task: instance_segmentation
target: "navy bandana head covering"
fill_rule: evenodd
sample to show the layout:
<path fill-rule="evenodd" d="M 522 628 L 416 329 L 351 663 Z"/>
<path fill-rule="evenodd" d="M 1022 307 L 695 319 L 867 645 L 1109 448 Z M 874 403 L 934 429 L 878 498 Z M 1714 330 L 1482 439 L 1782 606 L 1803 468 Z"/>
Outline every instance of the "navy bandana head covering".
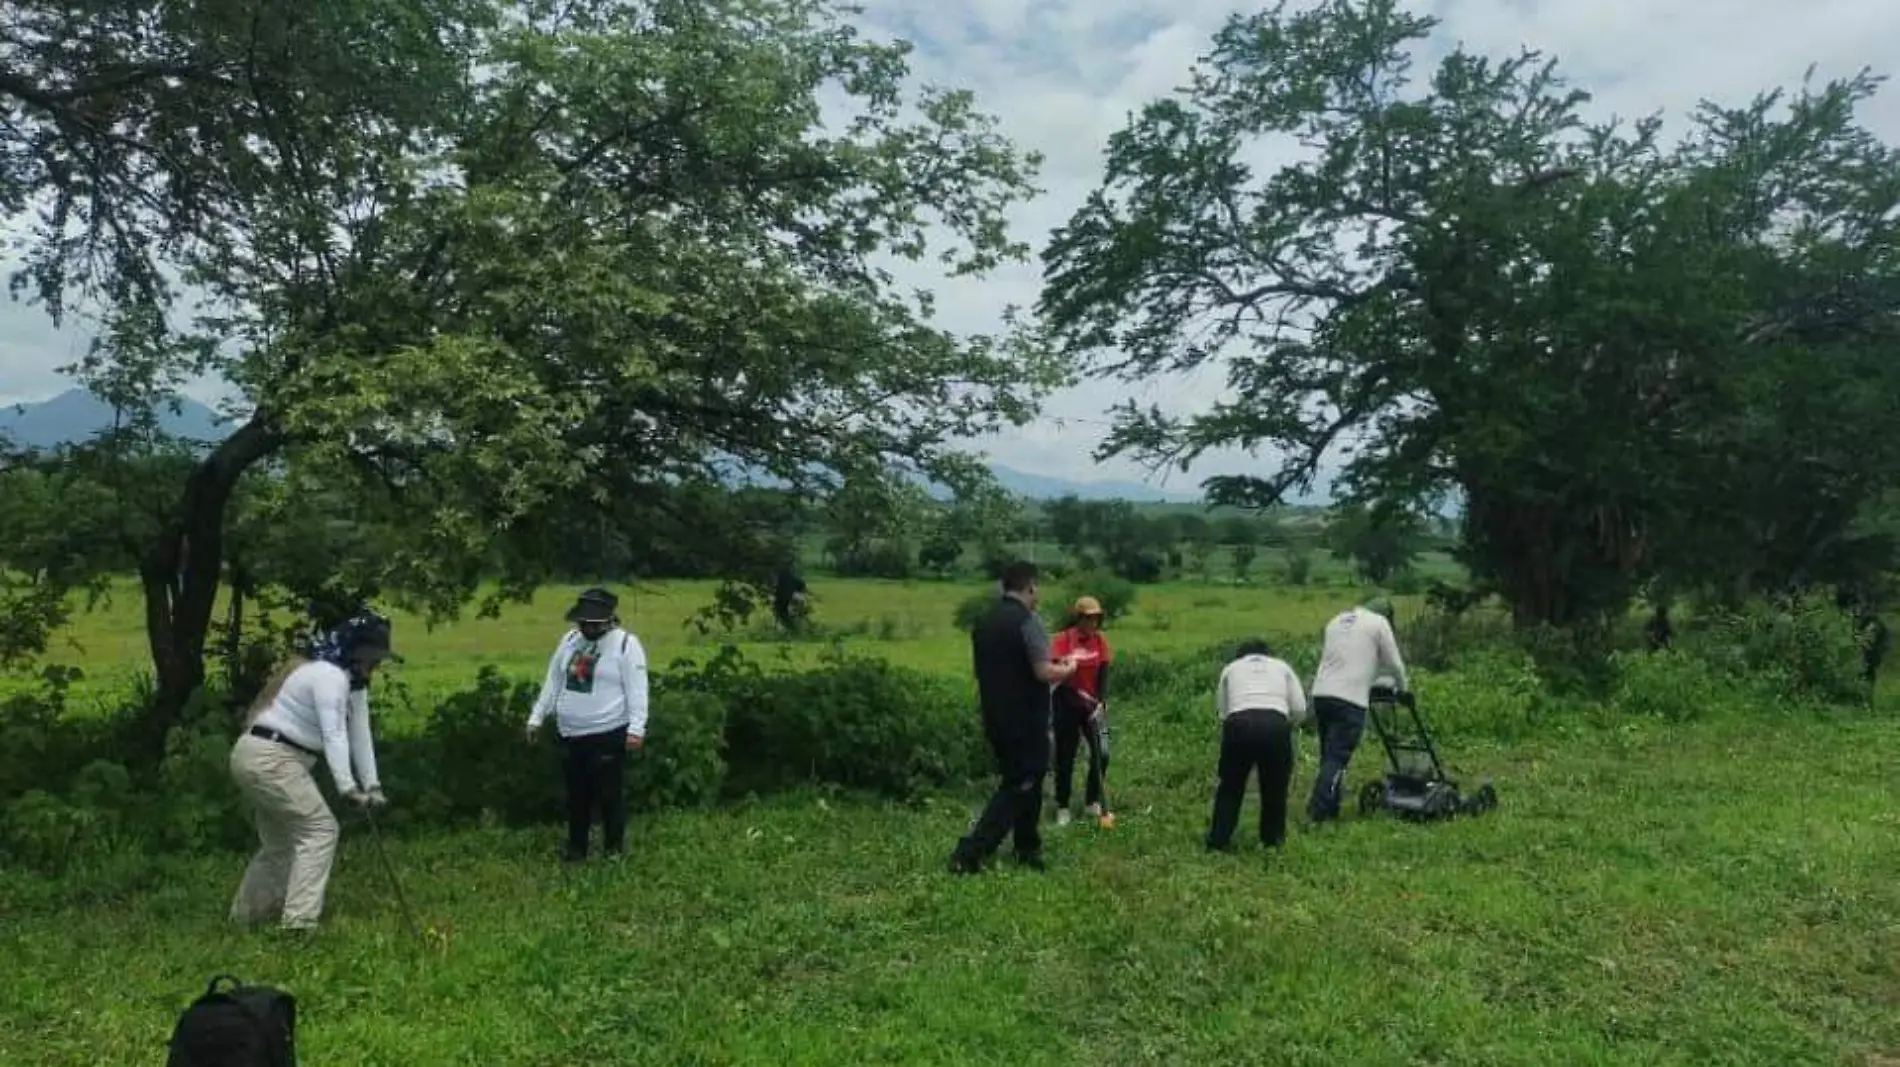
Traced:
<path fill-rule="evenodd" d="M 387 618 L 374 611 L 363 610 L 330 631 L 313 636 L 302 650 L 307 658 L 333 664 L 350 672 L 353 689 L 363 689 L 368 683 L 355 668 L 355 653 L 364 648 L 378 649 L 387 655 L 390 651 L 390 624 Z"/>

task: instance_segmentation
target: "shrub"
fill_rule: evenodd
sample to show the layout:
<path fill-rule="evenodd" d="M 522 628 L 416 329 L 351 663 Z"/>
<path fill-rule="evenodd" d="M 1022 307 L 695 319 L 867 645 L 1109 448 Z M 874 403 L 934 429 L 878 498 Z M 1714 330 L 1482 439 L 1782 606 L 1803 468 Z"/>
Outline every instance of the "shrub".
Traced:
<path fill-rule="evenodd" d="M 1435 734 L 1507 740 L 1518 736 L 1531 726 L 1544 697 L 1541 679 L 1529 654 L 1509 648 L 1470 654 L 1459 669 L 1451 671 L 1416 670 L 1410 682 L 1418 697 L 1419 711 Z"/>
<path fill-rule="evenodd" d="M 1125 617 L 1132 611 L 1139 596 L 1139 590 L 1135 583 L 1118 576 L 1098 571 L 1080 573 L 1065 581 L 1058 590 L 1044 592 L 1041 609 L 1051 631 L 1066 626 L 1074 603 L 1083 596 L 1092 596 L 1101 603 L 1106 620 L 1111 622 Z"/>
<path fill-rule="evenodd" d="M 1717 673 L 1732 676 L 1752 675 L 1765 698 L 1786 702 L 1860 703 L 1866 699 L 1860 646 L 1852 618 L 1822 597 L 1796 597 L 1785 603 L 1750 602 L 1738 610 L 1718 610 L 1678 637 L 1677 646 L 1711 666 Z"/>
<path fill-rule="evenodd" d="M 229 772 L 229 756 L 238 732 L 221 694 L 203 689 L 187 706 L 181 723 L 167 733 L 158 779 L 163 802 L 152 806 L 152 839 L 168 850 L 189 851 L 218 847 L 242 847 L 251 840 L 251 828 L 240 794 Z M 123 796 L 131 796 L 128 781 Z"/>
<path fill-rule="evenodd" d="M 730 648 L 684 684 L 688 690 L 725 703 L 729 789 L 733 792 L 762 792 L 821 782 L 902 799 L 967 779 L 985 769 L 986 762 L 967 694 L 946 679 L 833 650 L 818 669 L 768 675 Z"/>
<path fill-rule="evenodd" d="M 998 596 L 993 592 L 983 592 L 970 595 L 958 603 L 953 613 L 953 623 L 960 632 L 971 633 L 996 602 Z"/>
<path fill-rule="evenodd" d="M 1722 678 L 1707 662 L 1675 649 L 1653 653 L 1620 651 L 1611 656 L 1616 678 L 1608 706 L 1620 715 L 1680 722 L 1701 718 L 1709 709 L 1736 703 L 1740 695 L 1733 679 Z"/>
<path fill-rule="evenodd" d="M 484 666 L 471 689 L 451 695 L 438 706 L 429 721 L 419 753 L 435 769 L 432 775 L 419 759 L 410 768 L 417 791 L 428 790 L 414 810 L 419 817 L 488 818 L 512 824 L 533 824 L 558 818 L 564 807 L 559 745 L 552 724 L 545 726 L 540 744 L 529 750 L 523 737 L 527 715 L 538 692 L 539 680 L 506 677 L 493 666 Z M 628 762 L 627 797 L 630 811 L 697 806 L 715 798 L 723 781 L 723 707 L 669 691 L 657 678 L 645 747 Z"/>

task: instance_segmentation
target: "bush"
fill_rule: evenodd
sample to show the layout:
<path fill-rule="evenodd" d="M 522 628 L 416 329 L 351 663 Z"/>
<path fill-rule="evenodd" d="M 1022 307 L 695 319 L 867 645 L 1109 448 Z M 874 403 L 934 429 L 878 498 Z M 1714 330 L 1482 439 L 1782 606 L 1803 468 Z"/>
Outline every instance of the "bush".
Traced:
<path fill-rule="evenodd" d="M 525 720 L 539 689 L 539 680 L 507 678 L 490 665 L 479 672 L 474 687 L 444 699 L 431 716 L 419 750 L 428 762 L 410 760 L 411 790 L 421 795 L 412 810 L 421 820 L 479 818 L 520 825 L 542 823 L 559 817 L 565 806 L 559 746 L 552 723 L 544 726 L 541 743 L 529 750 L 524 739 Z M 656 686 L 645 745 L 628 763 L 627 804 L 634 811 L 697 806 L 716 798 L 723 780 L 723 708 Z"/>
<path fill-rule="evenodd" d="M 1760 690 L 1769 699 L 1792 703 L 1812 701 L 1839 704 L 1863 703 L 1868 696 L 1862 674 L 1862 652 L 1852 617 L 1819 596 L 1796 597 L 1785 603 L 1750 602 L 1737 611 L 1718 610 L 1678 637 L 1677 646 L 1709 664 L 1717 673 L 1735 677 L 1753 675 Z"/>
<path fill-rule="evenodd" d="M 1703 717 L 1709 709 L 1732 705 L 1741 698 L 1734 680 L 1719 675 L 1707 662 L 1675 649 L 1653 653 L 1620 651 L 1611 656 L 1616 678 L 1608 706 L 1620 715 L 1683 723 Z"/>
<path fill-rule="evenodd" d="M 1135 583 L 1112 574 L 1095 571 L 1079 573 L 1066 580 L 1058 589 L 1043 593 L 1041 608 L 1052 631 L 1069 625 L 1070 612 L 1075 602 L 1083 596 L 1092 596 L 1101 603 L 1106 621 L 1113 622 L 1131 613 L 1139 596 L 1139 589 Z"/>
<path fill-rule="evenodd" d="M 731 647 L 699 670 L 674 682 L 703 700 L 725 704 L 729 792 L 765 792 L 811 784 L 829 784 L 907 800 L 936 787 L 963 782 L 986 769 L 987 763 L 967 693 L 946 679 L 833 650 L 817 670 L 768 674 Z"/>

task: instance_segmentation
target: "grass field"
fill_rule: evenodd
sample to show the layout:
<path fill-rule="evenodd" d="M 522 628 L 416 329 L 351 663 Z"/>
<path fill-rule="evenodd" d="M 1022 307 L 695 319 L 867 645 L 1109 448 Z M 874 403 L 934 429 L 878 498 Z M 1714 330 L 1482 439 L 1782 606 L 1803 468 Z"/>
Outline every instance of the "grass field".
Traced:
<path fill-rule="evenodd" d="M 1457 771 L 1497 779 L 1502 808 L 1480 819 L 1429 827 L 1353 817 L 1323 832 L 1297 832 L 1283 855 L 1206 856 L 1200 849 L 1216 745 L 1209 676 L 1118 706 L 1113 791 L 1120 827 L 1049 829 L 1051 871 L 951 879 L 942 863 L 980 796 L 946 796 L 923 806 L 877 805 L 815 791 L 714 811 L 642 816 L 627 862 L 568 871 L 551 862 L 555 831 L 484 830 L 393 839 L 390 851 L 429 939 L 409 943 L 363 827 L 347 826 L 324 932 L 304 947 L 229 929 L 221 920 L 244 861 L 237 855 L 182 859 L 134 872 L 0 878 L 0 950 L 11 964 L 0 988 L 0 1064 L 155 1064 L 177 1011 L 217 971 L 284 985 L 300 997 L 302 1061 L 309 1065 L 824 1064 L 1890 1064 L 1900 1061 L 1900 832 L 1891 792 L 1900 728 L 1890 715 L 1765 717 L 1713 708 L 1695 725 L 1545 717 L 1508 733 L 1478 729 L 1420 687 Z M 1126 658 L 1263 631 L 1313 632 L 1348 594 L 1179 586 L 1150 590 L 1115 634 Z M 962 673 L 967 654 L 948 621 L 962 586 L 818 582 L 822 619 L 899 662 Z M 464 685 L 481 661 L 536 671 L 555 637 L 568 589 L 493 621 L 398 635 L 417 691 Z M 706 590 L 675 586 L 634 597 L 627 615 L 661 660 L 700 648 L 679 625 Z M 76 639 L 95 651 L 96 687 L 136 657 L 135 613 L 87 618 Z M 1314 744 L 1302 736 L 1296 800 L 1310 784 Z M 766 653 L 813 656 L 818 645 L 758 645 Z M 1379 765 L 1371 746 L 1355 762 L 1355 785 Z"/>

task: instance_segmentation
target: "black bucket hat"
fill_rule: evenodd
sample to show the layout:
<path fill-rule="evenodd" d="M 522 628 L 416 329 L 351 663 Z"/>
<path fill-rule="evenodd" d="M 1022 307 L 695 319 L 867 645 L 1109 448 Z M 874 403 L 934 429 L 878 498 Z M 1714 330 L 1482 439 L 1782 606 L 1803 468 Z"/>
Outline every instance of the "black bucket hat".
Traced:
<path fill-rule="evenodd" d="M 580 593 L 575 603 L 566 613 L 565 620 L 571 623 L 594 622 L 608 622 L 616 617 L 618 598 L 604 588 L 594 587 Z"/>

